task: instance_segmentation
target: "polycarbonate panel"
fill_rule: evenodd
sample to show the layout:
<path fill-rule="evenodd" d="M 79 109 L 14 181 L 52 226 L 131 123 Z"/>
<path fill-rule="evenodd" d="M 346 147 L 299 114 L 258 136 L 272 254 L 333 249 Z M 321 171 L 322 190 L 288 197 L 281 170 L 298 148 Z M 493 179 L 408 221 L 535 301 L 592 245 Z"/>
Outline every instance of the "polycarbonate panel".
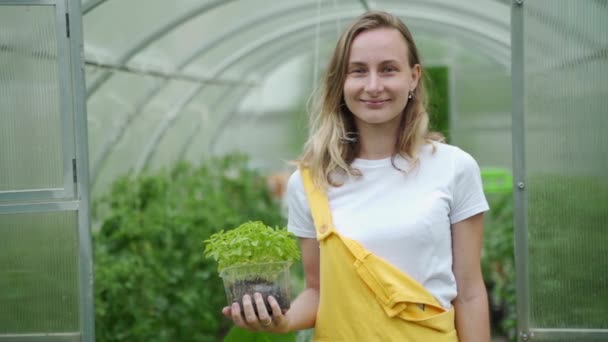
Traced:
<path fill-rule="evenodd" d="M 231 56 L 257 41 L 262 41 L 281 31 L 305 21 L 314 23 L 317 15 L 316 3 L 306 1 L 302 2 L 284 2 L 284 4 L 271 7 L 261 7 L 244 17 L 243 21 L 235 24 L 218 26 L 216 34 L 193 45 L 194 50 L 190 51 L 184 56 L 180 56 L 178 60 L 184 60 L 193 55 L 200 47 L 210 43 L 214 43 L 213 48 L 206 50 L 195 59 L 195 63 L 186 69 L 199 72 L 212 72 L 227 56 Z M 197 32 L 206 31 L 198 27 L 209 24 L 212 12 L 189 25 L 185 26 L 174 34 L 167 36 L 166 40 L 177 40 L 180 33 L 189 36 L 196 36 Z M 329 10 L 323 9 L 322 15 L 330 14 Z M 158 45 L 168 45 L 166 41 L 160 41 Z M 227 10 L 231 6 L 227 6 L 217 10 Z M 264 1 L 256 0 L 257 4 Z M 313 24 L 309 29 L 315 29 Z M 187 29 L 191 32 L 182 32 Z"/>
<path fill-rule="evenodd" d="M 1 6 L 0 15 L 0 40 L 2 44 L 0 51 L 0 110 L 2 116 L 0 128 L 0 192 L 5 191 L 58 188 L 64 188 L 64 174 L 63 137 L 62 120 L 61 103 L 55 6 Z"/>
<path fill-rule="evenodd" d="M 606 107 L 608 109 L 608 54 L 605 49 L 608 44 L 608 7 L 605 2 L 588 0 L 538 0 L 524 2 L 525 70 L 525 153 L 526 157 L 527 225 L 529 241 L 530 328 L 555 328 L 608 329 L 608 255 L 605 250 L 608 243 L 608 181 L 606 177 L 608 144 Z"/>
<path fill-rule="evenodd" d="M 78 332 L 80 327 L 78 229 L 77 212 L 60 212 L 12 214 L 0 214 L 0 341 L 3 334 Z"/>
<path fill-rule="evenodd" d="M 89 155 L 91 168 L 96 168 L 99 164 L 109 143 L 118 138 L 120 133 L 124 131 L 123 126 L 127 125 L 135 117 L 142 114 L 137 112 L 138 106 L 145 98 L 152 89 L 166 83 L 163 79 L 122 72 L 116 72 L 95 94 L 87 103 L 89 142 Z"/>
<path fill-rule="evenodd" d="M 167 128 L 163 136 L 156 146 L 150 159 L 148 167 L 152 169 L 167 168 L 174 164 L 184 157 L 189 144 L 191 144 L 197 135 L 209 125 L 210 121 L 215 119 L 216 113 L 210 109 L 216 106 L 221 95 L 222 99 L 231 98 L 234 94 L 234 88 L 226 86 L 214 85 L 210 85 L 203 88 L 203 90 L 185 106 L 174 121 Z M 198 146 L 201 157 L 203 153 L 202 146 Z"/>
<path fill-rule="evenodd" d="M 511 168 L 512 155 L 511 134 L 511 80 L 508 69 L 504 66 L 494 62 L 487 56 L 481 54 L 470 60 L 474 52 L 466 52 L 466 56 L 459 55 L 454 61 L 451 68 L 451 88 L 452 94 L 451 142 L 472 154 L 482 167 L 500 167 Z"/>
<path fill-rule="evenodd" d="M 116 61 L 132 47 L 148 37 L 154 30 L 165 26 L 177 17 L 187 15 L 195 9 L 213 1 L 210 0 L 205 1 L 195 0 L 181 0 L 168 3 L 162 0 L 131 0 L 129 1 L 105 1 L 83 17 L 87 56 L 97 56 L 102 60 Z M 112 24 L 108 25 L 109 17 Z"/>
<path fill-rule="evenodd" d="M 365 4 L 411 17 L 410 26 L 418 38 L 429 32 L 436 37 L 444 37 L 445 47 L 431 52 L 433 63 L 444 61 L 454 47 L 463 44 L 474 53 L 484 52 L 490 55 L 501 42 L 495 42 L 497 32 L 502 32 L 508 42 L 508 7 L 504 2 L 477 0 L 470 3 L 457 3 L 447 0 L 431 0 L 423 2 L 330 0 L 301 0 L 290 2 L 275 0 L 217 0 L 197 1 L 189 0 L 169 3 L 161 0 L 135 0 L 131 1 L 103 1 L 84 17 L 86 35 L 85 54 L 90 62 L 120 62 L 144 70 L 182 73 L 206 76 L 219 71 L 218 78 L 236 80 L 264 79 L 268 76 L 259 70 L 260 65 L 273 65 L 278 69 L 297 49 L 299 54 L 314 54 L 317 48 L 315 36 L 319 32 L 319 60 L 311 65 L 320 67 L 328 61 L 327 54 L 333 47 L 337 33 L 351 20 L 353 15 L 363 12 Z M 163 90 L 154 101 L 157 105 L 145 109 L 141 119 L 136 119 L 126 128 L 124 137 L 116 141 L 116 150 L 112 149 L 102 163 L 98 157 L 103 155 L 105 143 L 119 120 L 113 118 L 124 117 L 123 106 L 116 98 L 126 97 L 121 90 L 113 90 L 114 75 L 88 99 L 93 113 L 92 124 L 102 123 L 91 134 L 92 179 L 96 189 L 105 189 L 116 176 L 125 173 L 146 157 L 149 138 L 154 141 L 158 126 L 166 122 L 166 111 L 157 106 L 168 108 L 179 104 L 180 93 L 168 97 Z M 185 117 L 196 116 L 196 110 L 185 109 L 173 122 L 156 146 L 159 151 L 152 151 L 150 163 L 155 168 L 172 162 L 183 155 L 190 160 L 197 161 L 212 135 L 216 134 L 214 125 L 223 122 L 211 120 L 195 135 L 195 126 L 187 127 Z M 107 73 L 101 69 L 88 66 L 87 79 L 90 86 Z M 238 104 L 243 100 L 230 95 L 225 100 Z M 430 21 L 418 16 L 425 11 L 434 20 Z M 276 112 L 273 103 L 270 108 L 261 108 L 261 112 Z M 211 117 L 215 117 L 214 104 L 204 104 L 210 108 Z M 454 22 L 469 29 L 453 29 Z M 97 0 L 84 1 L 85 9 Z M 283 84 L 277 89 L 276 94 L 289 85 Z M 291 84 L 299 84 L 302 80 L 292 79 Z M 113 19 L 111 27 L 106 24 L 109 17 Z M 242 92 L 235 83 L 234 93 Z M 442 25 L 442 21 L 452 21 L 450 25 Z M 113 126 L 109 131 L 101 127 Z M 247 52 L 244 47 L 254 47 Z"/>
<path fill-rule="evenodd" d="M 181 81 L 171 81 L 143 108 L 138 116 L 133 118 L 129 124 L 125 129 L 124 135 L 113 145 L 109 155 L 103 164 L 99 165 L 97 170 L 95 170 L 98 174 L 93 185 L 93 195 L 97 196 L 108 191 L 108 187 L 116 177 L 127 174 L 131 170 L 135 168 L 141 157 L 146 145 L 151 139 L 153 134 L 175 107 L 175 106 L 185 95 L 192 87 L 194 83 Z"/>

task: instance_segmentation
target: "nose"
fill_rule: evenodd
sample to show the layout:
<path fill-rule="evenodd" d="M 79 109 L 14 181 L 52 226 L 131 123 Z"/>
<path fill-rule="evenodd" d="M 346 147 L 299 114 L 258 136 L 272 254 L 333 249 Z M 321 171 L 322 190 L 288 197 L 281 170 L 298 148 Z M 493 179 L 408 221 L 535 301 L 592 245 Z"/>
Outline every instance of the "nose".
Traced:
<path fill-rule="evenodd" d="M 383 89 L 383 87 L 381 79 L 378 74 L 374 72 L 370 72 L 365 85 L 365 91 L 370 94 L 373 95 L 380 93 Z"/>

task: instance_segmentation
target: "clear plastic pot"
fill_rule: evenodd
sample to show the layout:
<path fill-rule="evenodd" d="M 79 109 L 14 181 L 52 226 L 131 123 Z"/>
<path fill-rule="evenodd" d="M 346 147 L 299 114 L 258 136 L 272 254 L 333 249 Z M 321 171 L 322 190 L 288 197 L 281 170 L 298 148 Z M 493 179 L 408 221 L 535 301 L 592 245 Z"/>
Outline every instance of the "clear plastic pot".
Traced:
<path fill-rule="evenodd" d="M 267 296 L 273 296 L 277 301 L 283 312 L 289 308 L 291 299 L 290 286 L 290 276 L 289 269 L 291 264 L 288 262 L 275 262 L 271 263 L 246 264 L 225 268 L 219 273 L 223 280 L 225 291 L 229 305 L 237 301 L 243 309 L 242 297 L 246 294 L 253 296 L 254 293 L 258 292 L 262 294 L 268 313 L 272 314 L 272 310 L 267 300 Z M 258 312 L 254 303 L 253 308 Z"/>

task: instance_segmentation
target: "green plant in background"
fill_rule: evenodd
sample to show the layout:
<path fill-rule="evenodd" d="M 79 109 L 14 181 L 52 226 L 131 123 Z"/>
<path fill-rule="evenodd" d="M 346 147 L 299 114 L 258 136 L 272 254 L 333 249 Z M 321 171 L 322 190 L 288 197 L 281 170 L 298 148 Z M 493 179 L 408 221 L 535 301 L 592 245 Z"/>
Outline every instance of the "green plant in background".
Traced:
<path fill-rule="evenodd" d="M 449 102 L 449 68 L 445 66 L 436 66 L 432 67 L 425 67 L 425 79 L 429 96 L 429 101 L 428 108 L 430 119 L 430 126 L 431 130 L 439 132 L 445 136 L 447 141 L 450 141 Z"/>
<path fill-rule="evenodd" d="M 134 177 L 123 177 L 114 183 L 109 194 L 99 199 L 94 206 L 102 223 L 100 230 L 94 234 L 96 336 L 98 341 L 219 341 L 226 335 L 233 323 L 221 316 L 221 309 L 226 303 L 222 281 L 215 274 L 216 265 L 201 254 L 201 241 L 208 239 L 214 233 L 252 219 L 261 220 L 272 225 L 282 225 L 285 221 L 281 214 L 280 204 L 273 200 L 268 191 L 265 180 L 261 175 L 247 167 L 247 158 L 239 154 L 209 160 L 197 168 L 183 163 L 168 171 Z"/>
<path fill-rule="evenodd" d="M 249 221 L 234 229 L 225 232 L 223 231 L 213 234 L 210 238 L 205 241 L 205 246 L 204 256 L 212 258 L 218 262 L 218 272 L 221 272 L 224 268 L 237 265 L 260 263 L 278 262 L 282 261 L 293 262 L 299 260 L 300 256 L 300 252 L 293 234 L 287 231 L 286 228 L 278 228 L 272 229 L 260 221 L 253 222 Z"/>
<path fill-rule="evenodd" d="M 490 206 L 490 211 L 485 214 L 484 241 L 482 253 L 482 269 L 486 286 L 488 290 L 492 323 L 493 335 L 507 336 L 510 340 L 514 340 L 516 336 L 516 298 L 514 257 L 512 176 L 509 170 L 497 168 L 483 168 L 481 172 L 484 185 L 484 190 Z"/>

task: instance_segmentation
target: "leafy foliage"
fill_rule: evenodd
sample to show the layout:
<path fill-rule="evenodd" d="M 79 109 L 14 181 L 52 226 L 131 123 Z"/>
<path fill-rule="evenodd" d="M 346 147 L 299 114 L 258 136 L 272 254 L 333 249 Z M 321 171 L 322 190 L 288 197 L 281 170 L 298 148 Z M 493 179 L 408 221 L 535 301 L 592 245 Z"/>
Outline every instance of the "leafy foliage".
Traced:
<path fill-rule="evenodd" d="M 512 192 L 499 194 L 487 194 L 491 209 L 486 215 L 482 264 L 482 268 L 491 306 L 492 326 L 493 334 L 507 336 L 512 341 L 516 336 L 516 294 L 513 233 L 513 203 Z"/>
<path fill-rule="evenodd" d="M 449 142 L 450 135 L 449 114 L 450 112 L 448 107 L 449 99 L 449 68 L 445 66 L 424 67 L 424 75 L 429 97 L 428 109 L 430 118 L 430 130 L 442 133 Z"/>
<path fill-rule="evenodd" d="M 235 326 L 224 339 L 223 342 L 292 342 L 296 341 L 296 334 L 294 333 L 283 334 L 265 333 L 255 333 L 239 328 Z"/>
<path fill-rule="evenodd" d="M 95 204 L 98 215 L 103 212 L 101 229 L 94 235 L 96 335 L 98 341 L 219 341 L 232 325 L 220 312 L 226 301 L 223 284 L 215 274 L 215 264 L 202 256 L 200 241 L 207 239 L 214 233 L 251 219 L 260 220 L 275 225 L 284 224 L 279 204 L 272 199 L 267 190 L 265 180 L 256 172 L 246 167 L 247 159 L 236 154 L 222 158 L 212 159 L 197 168 L 182 163 L 169 171 L 135 177 L 123 177 L 114 183 L 110 193 Z"/>
<path fill-rule="evenodd" d="M 291 262 L 299 260 L 300 256 L 300 252 L 293 234 L 289 232 L 284 228 L 273 228 L 266 226 L 262 221 L 250 222 L 245 223 L 234 229 L 225 232 L 223 231 L 213 234 L 210 238 L 205 241 L 206 245 L 204 255 L 214 259 L 218 262 L 218 272 L 227 267 L 245 264 L 276 262 L 284 261 Z"/>

